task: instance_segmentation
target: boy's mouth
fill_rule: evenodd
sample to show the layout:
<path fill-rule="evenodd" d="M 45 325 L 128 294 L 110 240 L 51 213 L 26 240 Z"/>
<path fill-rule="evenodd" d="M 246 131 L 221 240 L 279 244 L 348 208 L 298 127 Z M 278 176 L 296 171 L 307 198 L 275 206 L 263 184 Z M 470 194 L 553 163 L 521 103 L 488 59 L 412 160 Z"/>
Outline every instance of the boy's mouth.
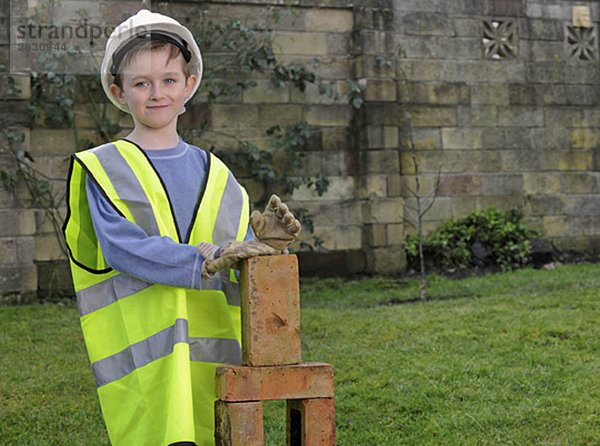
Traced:
<path fill-rule="evenodd" d="M 156 106 L 149 106 L 146 108 L 155 109 L 161 109 L 169 107 L 169 105 L 158 105 Z"/>

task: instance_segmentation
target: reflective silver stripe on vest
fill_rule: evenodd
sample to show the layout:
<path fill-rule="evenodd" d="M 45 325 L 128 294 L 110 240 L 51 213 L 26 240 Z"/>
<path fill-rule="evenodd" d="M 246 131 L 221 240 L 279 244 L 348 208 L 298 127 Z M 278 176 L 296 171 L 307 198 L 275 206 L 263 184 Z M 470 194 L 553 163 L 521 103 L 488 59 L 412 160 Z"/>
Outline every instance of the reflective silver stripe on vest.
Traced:
<path fill-rule="evenodd" d="M 109 305 L 120 299 L 130 296 L 147 288 L 152 284 L 125 274 L 120 274 L 111 277 L 103 281 L 89 287 L 76 292 L 77 299 L 80 317 L 84 316 Z"/>
<path fill-rule="evenodd" d="M 203 278 L 201 284 L 203 290 L 217 290 L 221 291 L 225 294 L 228 305 L 240 307 L 241 303 L 240 287 L 238 283 L 231 282 L 229 279 L 230 270 L 226 268 L 226 270 L 216 273 L 212 279 Z"/>
<path fill-rule="evenodd" d="M 153 211 L 150 203 L 139 181 L 130 166 L 114 144 L 106 144 L 92 151 L 96 155 L 110 180 L 120 199 L 124 201 L 134 218 L 136 223 L 149 235 L 160 235 L 160 231 Z"/>
<path fill-rule="evenodd" d="M 133 344 L 120 352 L 101 360 L 97 361 L 91 365 L 97 388 L 115 381 L 152 362 L 162 358 L 173 352 L 174 345 L 178 343 L 188 343 L 190 347 L 190 360 L 203 362 L 237 364 L 241 364 L 241 350 L 239 342 L 235 339 L 188 337 L 188 321 L 184 319 L 177 319 L 174 325 L 166 328 L 140 342 Z"/>
<path fill-rule="evenodd" d="M 213 231 L 213 244 L 220 246 L 230 241 L 236 240 L 238 232 L 243 204 L 243 196 L 239 185 L 230 171 L 229 174 L 217 215 Z"/>

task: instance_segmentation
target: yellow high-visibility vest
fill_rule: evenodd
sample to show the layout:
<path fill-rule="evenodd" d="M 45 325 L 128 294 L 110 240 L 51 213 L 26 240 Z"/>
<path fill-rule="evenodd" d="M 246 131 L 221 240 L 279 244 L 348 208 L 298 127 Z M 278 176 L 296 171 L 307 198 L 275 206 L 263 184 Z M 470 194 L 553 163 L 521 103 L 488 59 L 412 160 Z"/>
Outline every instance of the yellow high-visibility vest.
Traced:
<path fill-rule="evenodd" d="M 249 198 L 224 164 L 215 155 L 209 154 L 205 183 L 196 205 L 194 221 L 186 235 L 182 237 L 178 232 L 169 198 L 160 177 L 143 151 L 132 142 L 122 139 L 73 155 L 68 180 L 68 215 L 63 229 L 69 250 L 72 275 L 79 308 L 81 324 L 109 436 L 113 445 L 168 445 L 175 442 L 190 441 L 200 445 L 214 445 L 215 368 L 218 364 L 241 363 L 241 349 L 239 285 L 232 269 L 217 273 L 212 280 L 204 281 L 202 291 L 149 283 L 114 270 L 106 263 L 94 231 L 86 194 L 86 176 L 92 177 L 101 192 L 120 215 L 141 227 L 149 235 L 168 236 L 177 242 L 196 245 L 202 241 L 220 245 L 228 241 L 244 239 L 249 225 Z"/>

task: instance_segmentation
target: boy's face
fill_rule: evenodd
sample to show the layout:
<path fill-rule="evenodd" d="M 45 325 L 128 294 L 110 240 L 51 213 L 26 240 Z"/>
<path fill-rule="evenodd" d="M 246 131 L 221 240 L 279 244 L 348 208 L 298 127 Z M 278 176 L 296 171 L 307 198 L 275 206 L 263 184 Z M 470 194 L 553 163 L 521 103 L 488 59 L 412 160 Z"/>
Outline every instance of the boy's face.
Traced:
<path fill-rule="evenodd" d="M 169 51 L 167 46 L 160 49 L 140 51 L 122 70 L 122 80 L 123 90 L 113 83 L 110 87 L 111 92 L 120 103 L 126 105 L 134 120 L 136 129 L 140 126 L 147 128 L 159 129 L 170 125 L 177 117 L 187 96 L 192 92 L 197 80 L 196 75 L 190 75 L 186 80 L 183 68 L 184 60 L 181 54 L 167 62 Z"/>

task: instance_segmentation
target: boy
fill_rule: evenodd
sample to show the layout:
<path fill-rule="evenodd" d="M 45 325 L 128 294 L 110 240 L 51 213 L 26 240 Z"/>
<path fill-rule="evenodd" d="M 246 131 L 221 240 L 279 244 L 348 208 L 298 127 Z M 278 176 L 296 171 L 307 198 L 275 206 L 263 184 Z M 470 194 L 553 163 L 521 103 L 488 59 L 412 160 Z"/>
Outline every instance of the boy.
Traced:
<path fill-rule="evenodd" d="M 241 259 L 257 255 L 281 254 L 298 235 L 301 225 L 275 195 L 264 212 L 249 214 L 249 197 L 222 162 L 214 156 L 182 141 L 176 133 L 177 116 L 185 110 L 184 105 L 198 88 L 202 72 L 202 58 L 191 33 L 176 20 L 143 9 L 116 28 L 108 40 L 101 70 L 103 88 L 113 104 L 132 115 L 135 129 L 125 138 L 73 155 L 69 176 L 68 213 L 64 228 L 84 335 L 109 436 L 113 445 L 213 445 L 214 372 L 217 364 L 241 362 L 240 336 L 239 287 L 232 266 Z"/>

